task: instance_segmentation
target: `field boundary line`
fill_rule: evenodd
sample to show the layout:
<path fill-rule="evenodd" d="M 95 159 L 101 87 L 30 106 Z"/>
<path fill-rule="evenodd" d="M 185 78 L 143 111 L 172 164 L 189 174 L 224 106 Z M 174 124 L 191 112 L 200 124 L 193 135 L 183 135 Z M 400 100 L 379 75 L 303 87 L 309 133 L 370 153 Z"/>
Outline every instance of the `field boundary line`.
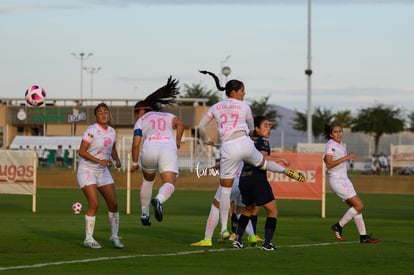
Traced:
<path fill-rule="evenodd" d="M 55 266 L 69 264 L 85 263 L 90 262 L 95 262 L 109 260 L 113 260 L 146 257 L 165 257 L 185 255 L 194 254 L 198 254 L 208 252 L 213 252 L 236 251 L 241 251 L 241 249 L 229 248 L 221 248 L 217 249 L 200 250 L 177 252 L 173 253 L 155 254 L 138 254 L 134 255 L 114 256 L 102 257 L 86 259 L 52 262 L 46 263 L 42 263 L 30 265 L 25 265 L 4 267 L 0 267 L 0 271 L 14 270 L 19 269 L 29 269 L 45 267 L 50 266 Z M 347 244 L 360 243 L 356 241 L 352 241 L 350 242 L 337 242 L 323 243 L 305 244 L 291 245 L 277 246 L 280 248 L 295 248 L 306 247 L 325 246 L 343 244 Z M 258 247 L 248 247 L 247 249 L 258 249 Z"/>

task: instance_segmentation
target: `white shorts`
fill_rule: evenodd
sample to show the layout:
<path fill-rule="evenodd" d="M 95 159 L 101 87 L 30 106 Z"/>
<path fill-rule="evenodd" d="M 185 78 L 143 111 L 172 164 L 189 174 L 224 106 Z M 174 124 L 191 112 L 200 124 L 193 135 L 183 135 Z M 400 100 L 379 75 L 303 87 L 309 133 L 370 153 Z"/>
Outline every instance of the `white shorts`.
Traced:
<path fill-rule="evenodd" d="M 329 183 L 330 187 L 334 193 L 343 200 L 345 201 L 348 199 L 357 195 L 352 183 L 349 179 L 350 178 L 329 178 Z"/>
<path fill-rule="evenodd" d="M 178 163 L 177 148 L 173 147 L 169 144 L 159 144 L 161 145 L 143 147 L 140 156 L 140 165 L 143 171 L 150 173 L 154 173 L 158 170 L 159 173 L 166 172 L 166 171 L 178 173 Z"/>
<path fill-rule="evenodd" d="M 114 181 L 108 168 L 105 168 L 101 170 L 92 170 L 88 168 L 80 167 L 78 169 L 77 176 L 78 184 L 81 189 L 86 186 L 89 185 L 97 185 L 98 188 L 102 186 L 110 184 L 114 184 Z"/>
<path fill-rule="evenodd" d="M 240 165 L 243 161 L 248 163 L 256 167 L 260 165 L 263 160 L 264 156 L 256 148 L 252 140 L 247 136 L 242 136 L 226 142 L 222 144 L 221 150 L 220 173 L 220 179 L 228 179 L 235 178 L 238 172 Z"/>
<path fill-rule="evenodd" d="M 230 202 L 236 201 L 236 204 L 239 206 L 245 207 L 245 205 L 242 201 L 242 200 L 239 188 L 239 177 L 236 177 L 233 184 L 230 197 Z M 219 186 L 214 197 L 218 202 L 220 202 L 222 186 Z"/>

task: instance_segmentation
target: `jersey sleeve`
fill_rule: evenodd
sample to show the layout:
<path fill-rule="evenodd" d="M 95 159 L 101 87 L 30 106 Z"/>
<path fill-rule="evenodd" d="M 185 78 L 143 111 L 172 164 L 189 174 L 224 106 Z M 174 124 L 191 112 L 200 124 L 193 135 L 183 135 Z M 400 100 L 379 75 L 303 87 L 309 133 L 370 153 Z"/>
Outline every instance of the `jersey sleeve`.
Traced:
<path fill-rule="evenodd" d="M 138 119 L 135 124 L 134 126 L 133 135 L 134 136 L 138 136 L 142 137 L 143 133 L 142 135 L 142 124 L 140 119 Z"/>
<path fill-rule="evenodd" d="M 269 141 L 266 139 L 261 137 L 259 138 L 258 139 L 256 144 L 256 148 L 260 151 L 264 151 L 268 153 L 269 155 L 270 153 L 270 148 Z"/>
<path fill-rule="evenodd" d="M 332 155 L 330 156 L 334 155 L 335 151 L 335 147 L 334 147 L 332 142 L 328 141 L 328 142 L 325 149 L 325 155 Z"/>
<path fill-rule="evenodd" d="M 85 130 L 84 134 L 83 132 L 82 141 L 84 141 L 90 144 L 91 144 L 95 134 L 94 127 L 90 126 Z"/>

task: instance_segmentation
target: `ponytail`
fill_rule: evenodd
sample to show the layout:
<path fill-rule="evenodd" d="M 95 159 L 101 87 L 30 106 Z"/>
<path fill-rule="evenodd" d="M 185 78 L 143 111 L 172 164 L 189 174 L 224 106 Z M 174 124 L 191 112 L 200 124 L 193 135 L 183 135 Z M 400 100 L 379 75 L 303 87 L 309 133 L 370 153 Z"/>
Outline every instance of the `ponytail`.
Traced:
<path fill-rule="evenodd" d="M 204 70 L 200 70 L 199 72 L 203 74 L 207 74 L 211 76 L 212 76 L 215 81 L 216 86 L 219 91 L 225 91 L 225 88 L 220 85 L 220 83 L 219 79 L 214 73 Z"/>
<path fill-rule="evenodd" d="M 211 76 L 212 76 L 215 81 L 216 86 L 219 91 L 225 91 L 226 95 L 229 97 L 232 91 L 236 91 L 240 89 L 244 86 L 243 82 L 242 82 L 238 80 L 232 80 L 228 81 L 225 85 L 225 87 L 222 87 L 220 84 L 219 78 L 213 73 L 208 71 L 202 70 L 198 71 L 203 74 L 207 74 Z"/>

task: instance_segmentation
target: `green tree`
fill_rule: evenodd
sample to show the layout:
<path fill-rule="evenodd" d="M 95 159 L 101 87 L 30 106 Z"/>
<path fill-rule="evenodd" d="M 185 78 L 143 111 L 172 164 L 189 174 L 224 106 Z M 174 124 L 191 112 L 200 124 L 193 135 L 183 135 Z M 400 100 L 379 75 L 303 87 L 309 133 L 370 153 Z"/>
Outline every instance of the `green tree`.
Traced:
<path fill-rule="evenodd" d="M 331 110 L 325 109 L 320 108 L 322 107 L 316 107 L 312 115 L 312 135 L 315 141 L 321 141 L 322 136 L 324 132 L 324 127 L 325 123 L 331 123 L 334 117 Z M 306 132 L 307 130 L 307 114 L 296 111 L 296 116 L 294 122 L 293 128 L 296 130 Z"/>
<path fill-rule="evenodd" d="M 265 117 L 269 120 L 278 123 L 282 117 L 278 112 L 278 111 L 268 104 L 268 101 L 270 97 L 270 95 L 267 96 L 262 98 L 258 100 L 252 99 L 246 100 L 249 101 L 253 116 L 263 115 Z M 275 125 L 276 129 L 277 125 Z"/>
<path fill-rule="evenodd" d="M 210 100 L 205 104 L 209 106 L 210 106 L 218 102 L 219 100 L 219 96 L 218 96 L 216 91 L 207 89 L 207 88 L 200 83 L 198 84 L 191 84 L 191 86 L 185 83 L 182 89 L 183 90 L 179 97 L 180 98 L 207 98 Z M 194 103 L 186 102 L 182 102 L 181 105 L 191 105 Z"/>
<path fill-rule="evenodd" d="M 352 115 L 350 110 L 345 110 L 343 111 L 338 111 L 334 116 L 334 123 L 339 125 L 343 127 L 344 128 L 351 128 L 354 119 Z"/>
<path fill-rule="evenodd" d="M 409 125 L 409 126 L 408 130 L 410 131 L 414 131 L 414 111 L 412 112 L 408 115 Z"/>
<path fill-rule="evenodd" d="M 400 132 L 404 130 L 404 125 L 405 121 L 402 117 L 402 113 L 401 109 L 397 108 L 388 107 L 380 104 L 371 107 L 360 109 L 354 121 L 354 123 L 351 129 L 354 132 L 363 132 L 370 135 L 374 135 L 375 150 L 374 154 L 378 154 L 378 146 L 380 138 L 384 134 L 391 134 Z"/>

